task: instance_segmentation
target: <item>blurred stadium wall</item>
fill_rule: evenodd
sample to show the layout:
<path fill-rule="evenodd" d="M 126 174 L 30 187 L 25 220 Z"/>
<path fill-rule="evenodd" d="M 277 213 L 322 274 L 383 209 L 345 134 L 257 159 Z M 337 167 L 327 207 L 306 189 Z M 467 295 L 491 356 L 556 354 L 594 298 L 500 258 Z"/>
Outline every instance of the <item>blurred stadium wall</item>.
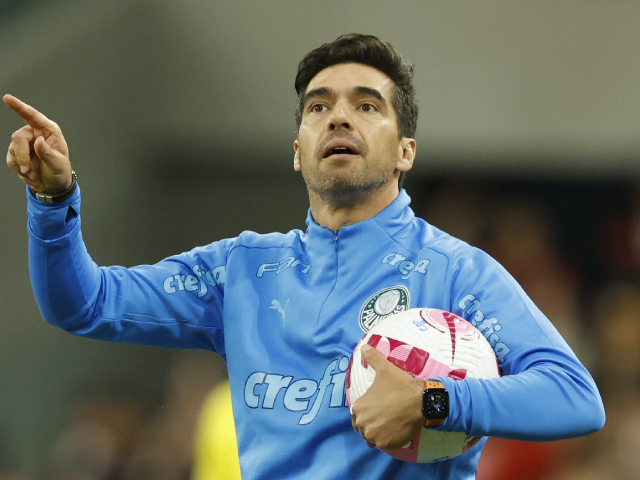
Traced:
<path fill-rule="evenodd" d="M 518 1 L 452 2 L 425 1 L 311 2 L 274 1 L 266 2 L 90 0 L 79 1 L 47 0 L 32 2 L 0 1 L 0 93 L 11 93 L 33 105 L 62 125 L 83 192 L 83 226 L 86 243 L 98 264 L 150 264 L 166 256 L 248 229 L 264 232 L 303 227 L 308 202 L 303 182 L 292 170 L 294 79 L 297 63 L 309 50 L 350 30 L 374 34 L 394 44 L 414 64 L 421 113 L 418 129 L 418 160 L 409 180 L 408 191 L 420 200 L 442 182 L 466 187 L 462 195 L 481 184 L 556 181 L 580 191 L 581 182 L 608 181 L 612 186 L 640 173 L 640 3 L 634 0 L 543 2 Z M 45 456 L 71 391 L 86 378 L 126 380 L 159 391 L 171 357 L 163 350 L 101 343 L 74 338 L 45 324 L 40 318 L 28 282 L 24 187 L 7 169 L 0 173 L 0 186 L 5 204 L 0 217 L 0 325 L 0 435 L 18 464 L 28 468 Z M 5 108 L 0 110 L 0 148 L 5 148 L 21 121 Z"/>

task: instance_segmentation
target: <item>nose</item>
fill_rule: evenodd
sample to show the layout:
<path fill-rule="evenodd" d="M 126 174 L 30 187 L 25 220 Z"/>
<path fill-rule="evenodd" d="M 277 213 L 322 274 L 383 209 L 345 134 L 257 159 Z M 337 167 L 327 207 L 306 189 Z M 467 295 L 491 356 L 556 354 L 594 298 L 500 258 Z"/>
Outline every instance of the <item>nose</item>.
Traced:
<path fill-rule="evenodd" d="M 330 119 L 329 128 L 332 131 L 343 129 L 351 131 L 353 129 L 353 125 L 352 121 L 347 113 L 345 105 L 336 105 L 332 112 Z"/>

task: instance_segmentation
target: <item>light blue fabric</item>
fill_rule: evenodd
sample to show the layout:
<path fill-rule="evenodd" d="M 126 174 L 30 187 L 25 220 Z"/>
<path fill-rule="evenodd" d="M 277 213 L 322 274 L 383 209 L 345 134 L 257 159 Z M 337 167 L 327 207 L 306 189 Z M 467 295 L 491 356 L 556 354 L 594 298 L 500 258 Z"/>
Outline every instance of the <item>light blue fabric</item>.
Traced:
<path fill-rule="evenodd" d="M 34 292 L 45 320 L 72 333 L 97 339 L 176 348 L 196 348 L 217 351 L 228 363 L 243 479 L 473 479 L 483 441 L 458 458 L 435 464 L 412 464 L 399 461 L 367 446 L 352 428 L 345 398 L 345 371 L 354 346 L 364 333 L 361 324 L 365 303 L 388 286 L 407 293 L 408 307 L 434 307 L 456 313 L 476 325 L 494 347 L 504 377 L 495 380 L 441 378 L 450 393 L 451 414 L 441 430 L 542 442 L 590 433 L 602 427 L 605 418 L 602 403 L 592 378 L 545 316 L 539 311 L 509 274 L 488 255 L 416 218 L 404 189 L 393 203 L 375 217 L 334 232 L 316 223 L 309 212 L 306 231 L 261 235 L 250 232 L 165 259 L 157 264 L 130 268 L 97 266 L 87 253 L 80 231 L 80 189 L 68 201 L 58 205 L 42 204 L 29 195 L 30 270 Z"/>

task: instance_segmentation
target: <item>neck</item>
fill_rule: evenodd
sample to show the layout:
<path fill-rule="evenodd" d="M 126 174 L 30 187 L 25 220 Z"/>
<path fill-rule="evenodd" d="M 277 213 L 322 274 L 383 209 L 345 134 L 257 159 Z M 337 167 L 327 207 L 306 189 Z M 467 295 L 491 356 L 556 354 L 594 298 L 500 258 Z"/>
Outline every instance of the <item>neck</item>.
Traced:
<path fill-rule="evenodd" d="M 392 180 L 374 191 L 365 199 L 361 203 L 351 206 L 333 206 L 327 203 L 317 194 L 309 190 L 309 196 L 311 209 L 314 220 L 319 224 L 324 226 L 334 231 L 338 231 L 342 227 L 354 224 L 368 219 L 374 217 L 394 201 L 399 193 L 399 189 L 397 181 Z"/>

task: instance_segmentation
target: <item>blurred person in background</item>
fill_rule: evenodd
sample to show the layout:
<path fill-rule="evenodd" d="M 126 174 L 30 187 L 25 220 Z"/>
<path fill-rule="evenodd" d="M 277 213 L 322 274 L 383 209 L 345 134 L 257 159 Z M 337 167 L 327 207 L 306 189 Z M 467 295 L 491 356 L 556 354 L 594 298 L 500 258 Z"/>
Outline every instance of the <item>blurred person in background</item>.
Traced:
<path fill-rule="evenodd" d="M 44 480 L 188 480 L 192 468 L 194 436 L 198 416 L 208 392 L 226 376 L 224 365 L 220 360 L 203 352 L 175 352 L 162 395 L 141 391 L 131 385 L 124 385 L 119 382 L 90 382 L 77 387 L 74 400 L 69 402 L 69 411 L 63 414 L 65 419 L 54 442 L 47 462 L 38 478 Z"/>
<path fill-rule="evenodd" d="M 62 415 L 64 419 L 60 431 L 54 441 L 49 457 L 39 478 L 50 480 L 120 480 L 125 463 L 139 439 L 140 432 L 146 422 L 143 408 L 134 393 L 135 389 L 128 385 L 122 385 L 118 382 L 97 382 L 93 381 L 89 384 L 81 384 L 69 404 L 69 411 Z"/>
<path fill-rule="evenodd" d="M 212 390 L 205 400 L 198 422 L 194 450 L 194 459 L 191 480 L 215 480 L 219 479 L 232 480 L 240 480 L 241 476 L 231 398 L 230 386 L 228 381 L 224 381 Z"/>
<path fill-rule="evenodd" d="M 170 371 L 163 402 L 162 408 L 156 410 L 141 432 L 139 440 L 126 460 L 122 476 L 122 480 L 189 480 L 193 465 L 194 438 L 201 409 L 209 392 L 216 385 L 223 380 L 226 375 L 224 364 L 218 359 L 203 352 L 181 352 L 176 357 Z"/>

